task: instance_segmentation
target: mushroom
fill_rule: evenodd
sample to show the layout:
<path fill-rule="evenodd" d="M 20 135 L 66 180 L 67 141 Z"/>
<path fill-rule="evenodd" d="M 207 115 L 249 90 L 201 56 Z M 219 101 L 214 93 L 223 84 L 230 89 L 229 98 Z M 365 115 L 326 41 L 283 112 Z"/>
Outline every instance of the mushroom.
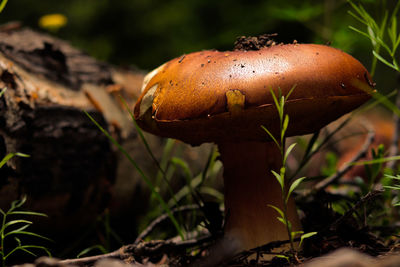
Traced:
<path fill-rule="evenodd" d="M 277 137 L 279 133 L 279 117 L 271 94 L 271 90 L 277 95 L 279 89 L 284 96 L 295 86 L 285 105 L 285 112 L 291 117 L 286 136 L 302 135 L 315 132 L 332 121 L 358 107 L 369 99 L 372 85 L 369 74 L 362 64 L 351 56 L 337 49 L 327 46 L 311 44 L 289 44 L 266 47 L 252 51 L 204 51 L 192 53 L 169 61 L 151 72 L 145 78 L 141 95 L 135 106 L 134 115 L 140 127 L 149 132 L 160 136 L 178 139 L 193 145 L 198 145 L 205 142 L 217 143 L 224 168 L 225 214 L 224 235 L 215 248 L 213 264 L 242 251 L 256 247 L 272 241 L 288 239 L 288 234 L 284 225 L 276 219 L 277 213 L 268 204 L 283 208 L 280 186 L 272 174 L 271 169 L 279 172 L 282 162 L 278 148 L 271 140 L 261 126 L 265 127 Z M 301 228 L 294 201 L 290 199 L 287 214 L 295 232 Z"/>

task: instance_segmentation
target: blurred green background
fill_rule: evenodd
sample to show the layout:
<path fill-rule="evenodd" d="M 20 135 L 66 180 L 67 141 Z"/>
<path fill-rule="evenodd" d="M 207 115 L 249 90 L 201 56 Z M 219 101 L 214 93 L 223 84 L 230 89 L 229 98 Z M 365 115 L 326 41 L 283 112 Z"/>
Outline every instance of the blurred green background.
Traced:
<path fill-rule="evenodd" d="M 0 18 L 0 22 L 21 21 L 24 25 L 39 29 L 38 21 L 42 15 L 57 13 L 65 15 L 68 20 L 65 26 L 50 33 L 70 42 L 98 59 L 122 66 L 136 66 L 141 69 L 149 70 L 174 57 L 197 50 L 210 49 L 227 50 L 231 49 L 236 38 L 242 35 L 257 35 L 265 33 L 278 33 L 277 42 L 291 42 L 295 39 L 300 42 L 328 43 L 353 55 L 369 68 L 372 55 L 369 40 L 349 29 L 349 25 L 363 27 L 346 12 L 352 8 L 345 0 L 305 0 L 301 1 L 265 0 L 191 0 L 56 0 L 43 0 L 39 1 L 25 0 L 10 0 Z M 396 0 L 387 1 L 383 0 L 360 1 L 376 17 L 382 17 L 382 5 L 394 5 Z M 384 88 L 394 86 L 381 75 L 392 74 L 386 67 L 380 65 L 375 79 L 378 85 L 384 84 Z"/>
<path fill-rule="evenodd" d="M 277 42 L 291 42 L 295 39 L 303 43 L 328 43 L 353 55 L 369 68 L 372 55 L 370 41 L 348 28 L 349 24 L 363 28 L 356 20 L 347 13 L 352 7 L 344 0 L 305 0 L 301 1 L 265 0 L 190 0 L 56 0 L 43 0 L 39 1 L 25 0 L 10 0 L 0 18 L 0 22 L 21 21 L 24 25 L 39 29 L 38 21 L 43 15 L 58 13 L 65 15 L 68 20 L 65 26 L 50 33 L 70 42 L 98 59 L 122 66 L 135 66 L 141 69 L 149 70 L 174 57 L 194 51 L 208 49 L 229 50 L 238 36 L 258 35 L 265 33 L 278 33 Z M 377 18 L 382 17 L 384 5 L 393 6 L 397 0 L 362 0 L 361 3 Z M 375 79 L 379 88 L 389 92 L 394 84 L 384 77 L 395 73 L 380 65 Z"/>
<path fill-rule="evenodd" d="M 363 36 L 349 29 L 349 24 L 365 31 L 365 26 L 348 14 L 351 7 L 346 0 L 183 0 L 42 0 L 38 1 L 28 0 L 10 0 L 0 17 L 0 24 L 18 20 L 24 25 L 51 34 L 68 41 L 73 45 L 100 60 L 120 66 L 133 67 L 148 71 L 168 60 L 186 53 L 208 49 L 231 50 L 237 37 L 256 35 L 267 33 L 277 33 L 276 42 L 291 42 L 329 44 L 351 54 L 370 69 L 373 55 L 370 41 Z M 393 91 L 398 85 L 397 73 L 383 64 L 379 62 L 374 79 L 380 92 L 385 93 Z M 390 11 L 399 0 L 354 0 L 355 3 L 361 3 L 379 22 L 382 18 L 386 6 Z M 46 14 L 61 14 L 67 18 L 66 24 L 57 29 L 39 27 L 39 20 Z"/>

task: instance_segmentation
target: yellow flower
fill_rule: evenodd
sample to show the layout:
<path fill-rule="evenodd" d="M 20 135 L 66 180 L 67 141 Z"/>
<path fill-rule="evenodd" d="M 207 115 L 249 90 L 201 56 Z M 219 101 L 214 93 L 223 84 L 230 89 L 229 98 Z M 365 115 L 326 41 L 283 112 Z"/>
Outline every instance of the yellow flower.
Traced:
<path fill-rule="evenodd" d="M 56 13 L 57 14 L 50 14 L 42 16 L 39 20 L 39 26 L 42 28 L 49 30 L 55 31 L 66 25 L 68 20 L 66 16 L 65 15 Z"/>

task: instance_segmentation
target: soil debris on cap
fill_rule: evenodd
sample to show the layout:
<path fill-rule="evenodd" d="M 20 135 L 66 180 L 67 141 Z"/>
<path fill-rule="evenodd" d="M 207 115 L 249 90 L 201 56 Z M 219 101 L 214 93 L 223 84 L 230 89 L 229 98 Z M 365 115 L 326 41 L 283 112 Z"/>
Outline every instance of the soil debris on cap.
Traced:
<path fill-rule="evenodd" d="M 274 33 L 270 34 L 264 34 L 257 36 L 251 36 L 247 37 L 245 36 L 241 36 L 237 38 L 234 44 L 234 50 L 248 51 L 253 50 L 259 50 L 264 47 L 267 47 L 276 45 L 276 43 L 273 39 L 272 37 L 274 37 L 278 35 L 277 33 Z"/>

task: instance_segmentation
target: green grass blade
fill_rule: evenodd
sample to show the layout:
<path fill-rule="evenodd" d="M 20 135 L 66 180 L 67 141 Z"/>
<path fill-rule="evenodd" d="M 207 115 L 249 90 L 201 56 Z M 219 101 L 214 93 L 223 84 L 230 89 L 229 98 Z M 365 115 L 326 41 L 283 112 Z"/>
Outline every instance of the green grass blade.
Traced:
<path fill-rule="evenodd" d="M 374 32 L 380 32 L 380 28 L 376 22 L 364 8 L 362 5 L 359 5 L 360 11 L 361 9 L 362 14 L 361 14 L 363 18 L 364 18 L 367 23 L 366 25 L 370 27 L 371 27 Z M 387 14 L 385 14 L 386 18 L 386 19 L 384 18 L 382 22 L 386 22 L 385 21 L 387 20 Z M 384 24 L 382 23 L 381 28 Z"/>
<path fill-rule="evenodd" d="M 302 235 L 301 234 L 299 245 L 300 248 L 304 240 L 313 236 L 317 234 L 319 232 L 308 232 L 310 233 L 306 233 Z"/>
<path fill-rule="evenodd" d="M 191 179 L 189 181 L 193 178 L 193 175 L 191 171 L 187 162 L 182 159 L 177 157 L 174 157 L 170 159 L 171 163 L 178 166 L 182 168 L 187 179 Z"/>
<path fill-rule="evenodd" d="M 105 248 L 104 246 L 100 245 L 96 245 L 89 247 L 81 251 L 76 257 L 79 258 L 83 256 L 84 255 L 85 255 L 94 250 L 99 250 L 102 254 L 106 254 L 108 252 Z"/>
<path fill-rule="evenodd" d="M 22 223 L 30 225 L 31 223 L 32 225 L 32 222 L 27 220 L 22 220 L 23 219 L 19 220 L 16 220 L 10 221 L 4 224 L 3 225 L 1 229 L 0 228 L 0 233 L 4 233 L 7 228 L 13 225 Z"/>
<path fill-rule="evenodd" d="M 280 144 L 279 143 L 273 135 L 265 126 L 261 125 L 262 128 L 269 136 L 278 147 L 280 147 Z"/>
<path fill-rule="evenodd" d="M 10 153 L 5 156 L 3 158 L 0 162 L 0 168 L 2 168 L 11 158 L 15 156 L 15 154 L 14 153 Z"/>
<path fill-rule="evenodd" d="M 285 100 L 286 102 L 294 90 L 297 86 L 297 84 L 294 84 L 288 93 L 285 97 Z"/>
<path fill-rule="evenodd" d="M 384 32 L 386 28 L 388 19 L 388 12 L 386 9 L 384 16 L 382 20 L 381 25 L 379 28 L 378 34 L 379 32 L 379 37 L 383 37 Z"/>
<path fill-rule="evenodd" d="M 156 191 L 154 186 L 150 180 L 144 173 L 135 161 L 123 147 L 104 129 L 88 112 L 84 111 L 84 112 L 89 118 L 106 136 L 120 151 L 129 161 L 135 168 L 141 176 L 142 178 L 150 189 L 153 194 L 155 194 L 156 197 L 160 203 L 162 207 L 168 215 L 171 221 L 176 229 L 183 241 L 184 237 L 182 230 L 173 214 L 167 204 L 162 198 L 160 194 Z"/>
<path fill-rule="evenodd" d="M 296 179 L 291 185 L 289 189 L 286 197 L 285 202 L 286 203 L 288 202 L 289 198 L 294 190 L 295 190 L 306 177 L 303 177 Z"/>
<path fill-rule="evenodd" d="M 281 187 L 282 193 L 284 190 L 284 177 L 280 177 L 282 176 L 273 170 L 271 170 L 272 174 L 273 174 L 280 185 Z"/>
<path fill-rule="evenodd" d="M 201 175 L 198 175 L 191 181 L 190 186 L 187 184 L 180 189 L 175 195 L 175 197 L 178 202 L 191 192 L 191 188 L 193 189 L 198 187 L 201 183 L 202 179 Z M 175 203 L 172 199 L 168 201 L 168 205 L 171 209 L 175 204 Z"/>
<path fill-rule="evenodd" d="M 22 245 L 24 246 L 19 246 L 15 248 L 7 254 L 4 258 L 4 260 L 14 253 L 15 252 L 19 250 L 25 251 L 26 252 L 36 257 L 36 254 L 35 254 L 27 249 L 29 249 L 34 248 L 32 249 L 37 249 L 45 251 L 48 256 L 51 257 L 51 253 L 50 252 L 47 248 L 43 246 L 33 245 Z"/>
<path fill-rule="evenodd" d="M 15 252 L 19 250 L 21 250 L 32 256 L 36 258 L 37 256 L 36 254 L 30 251 L 26 248 L 22 247 L 24 246 L 20 246 L 15 248 L 7 254 L 4 259 L 4 260 Z"/>
<path fill-rule="evenodd" d="M 20 231 L 22 231 L 26 229 L 31 225 L 29 224 L 27 224 L 19 228 L 9 232 L 8 231 L 5 235 L 4 233 L 4 237 L 15 234 L 16 233 Z"/>
<path fill-rule="evenodd" d="M 198 190 L 203 194 L 206 194 L 211 196 L 218 200 L 218 201 L 222 202 L 224 199 L 224 194 L 215 189 L 211 187 L 203 186 Z"/>
<path fill-rule="evenodd" d="M 276 217 L 278 221 L 279 221 L 286 226 L 287 224 L 287 222 L 284 218 L 280 217 Z"/>
<path fill-rule="evenodd" d="M 282 126 L 281 133 L 281 144 L 285 143 L 284 142 L 285 134 L 286 136 L 286 131 L 288 127 L 289 123 L 289 117 L 286 113 Z"/>
<path fill-rule="evenodd" d="M 277 98 L 273 90 L 271 89 L 270 91 L 273 98 L 273 100 L 275 104 L 276 108 L 277 107 L 279 113 L 279 111 L 280 103 L 279 103 Z"/>
<path fill-rule="evenodd" d="M 287 159 L 289 155 L 293 149 L 296 145 L 296 143 L 294 143 L 290 145 L 286 150 L 283 160 L 283 164 L 285 167 Z"/>
<path fill-rule="evenodd" d="M 400 73 L 400 68 L 396 60 L 396 58 L 393 58 L 393 64 L 395 68 L 395 70 L 399 71 Z"/>
<path fill-rule="evenodd" d="M 161 167 L 158 161 L 152 152 L 152 151 L 141 129 L 138 125 L 131 110 L 130 110 L 128 105 L 124 98 L 121 96 L 120 95 L 120 99 L 123 104 L 125 108 L 129 114 L 137 132 L 138 133 L 140 138 L 145 146 L 146 149 L 149 154 L 154 162 L 161 172 L 165 173 L 165 172 Z"/>
<path fill-rule="evenodd" d="M 46 237 L 33 232 L 27 231 L 20 231 L 13 234 L 16 234 L 25 235 L 37 237 L 41 239 L 43 239 L 48 241 L 52 241 L 51 239 Z"/>
<path fill-rule="evenodd" d="M 10 153 L 5 156 L 4 157 L 0 162 L 0 168 L 1 168 L 12 158 L 16 156 L 23 157 L 29 157 L 29 155 L 22 153 L 17 152 L 15 153 Z"/>
<path fill-rule="evenodd" d="M 331 138 L 351 120 L 353 116 L 350 116 L 347 118 L 332 131 L 321 141 L 315 149 L 314 150 L 314 145 L 309 145 L 309 153 L 307 154 L 305 153 L 297 169 L 292 175 L 289 180 L 292 180 L 306 165 L 313 156 L 326 144 L 331 140 Z M 315 141 L 318 137 L 318 135 L 315 135 Z M 353 112 L 352 115 L 354 114 Z"/>
<path fill-rule="evenodd" d="M 280 120 L 281 124 L 283 122 L 284 110 L 285 97 L 283 96 L 281 96 L 279 106 L 279 110 L 278 108 Z"/>
<path fill-rule="evenodd" d="M 3 11 L 8 1 L 9 0 L 2 0 L 0 4 L 0 13 Z"/>
<path fill-rule="evenodd" d="M 350 0 L 349 2 L 352 7 L 358 14 L 359 15 L 357 15 L 351 11 L 348 11 L 348 15 L 349 14 L 357 20 L 363 24 L 367 25 L 367 21 L 363 19 L 362 13 L 360 9 L 358 8 L 359 7 L 352 2 Z"/>
<path fill-rule="evenodd" d="M 146 150 L 149 154 L 153 161 L 156 165 L 159 171 L 160 175 L 156 175 L 156 186 L 158 186 L 159 182 L 158 183 L 159 177 L 163 178 L 163 180 L 165 183 L 167 187 L 167 189 L 172 198 L 174 199 L 174 194 L 171 186 L 167 178 L 166 174 L 165 169 L 161 165 L 153 153 L 141 129 L 138 125 L 131 110 L 130 110 L 128 105 L 124 98 L 120 95 L 120 99 L 123 104 L 125 108 L 128 112 L 134 125 L 136 130 L 145 146 Z M 168 144 L 170 143 L 173 144 L 173 140 L 169 139 L 168 138 L 167 143 Z M 163 153 L 164 155 L 165 150 L 170 146 L 166 146 L 164 151 Z M 178 206 L 178 202 L 174 203 Z M 154 196 L 152 193 L 152 197 Z"/>
<path fill-rule="evenodd" d="M 193 175 L 187 163 L 183 160 L 179 158 L 175 157 L 174 156 L 171 160 L 171 163 L 175 165 L 181 167 L 184 172 L 184 176 L 186 180 L 186 184 L 193 198 L 197 197 L 195 195 L 194 189 L 191 186 L 191 182 L 193 179 Z"/>
<path fill-rule="evenodd" d="M 369 25 L 368 24 L 367 30 L 368 36 L 369 34 L 369 39 L 371 40 L 373 47 L 377 47 L 378 43 L 376 34 L 375 33 Z"/>
<path fill-rule="evenodd" d="M 371 40 L 371 39 L 370 35 L 352 26 L 348 26 L 350 29 L 366 37 Z"/>
<path fill-rule="evenodd" d="M 321 131 L 318 131 L 314 133 L 311 138 L 307 145 L 303 158 L 310 154 L 310 153 L 314 147 L 314 145 L 316 142 L 319 136 L 320 132 Z"/>
<path fill-rule="evenodd" d="M 217 158 L 219 155 L 219 153 L 215 145 L 211 149 L 211 150 L 207 159 L 206 165 L 205 166 L 202 172 L 202 179 L 204 182 L 207 176 L 208 176 L 209 170 L 213 170 L 214 167 L 216 163 L 217 159 Z"/>
<path fill-rule="evenodd" d="M 11 207 L 7 213 L 8 214 L 9 214 L 14 211 L 14 210 L 23 206 L 27 199 L 27 196 L 25 195 L 24 194 L 20 200 L 16 200 L 11 203 Z"/>
<path fill-rule="evenodd" d="M 276 211 L 277 211 L 281 218 L 284 219 L 285 216 L 283 211 L 279 208 L 276 206 L 269 204 L 267 206 L 274 209 Z"/>
<path fill-rule="evenodd" d="M 395 176 L 387 174 L 385 174 L 385 177 L 393 179 L 400 180 L 400 175 Z"/>
<path fill-rule="evenodd" d="M 377 37 L 376 39 L 377 43 L 378 43 L 386 50 L 388 54 L 392 55 L 392 51 L 388 45 L 383 41 L 381 37 Z"/>
<path fill-rule="evenodd" d="M 292 231 L 291 234 L 291 240 L 294 240 L 296 236 L 300 235 L 304 233 L 304 231 Z M 300 245 L 299 246 L 300 248 Z"/>
<path fill-rule="evenodd" d="M 8 215 L 24 215 L 35 216 L 48 217 L 48 215 L 43 213 L 28 211 L 11 211 L 13 212 L 9 212 Z"/>
<path fill-rule="evenodd" d="M 397 49 L 400 44 L 400 33 L 397 37 L 397 38 L 393 46 L 392 50 L 393 52 L 392 51 L 393 55 L 392 54 L 393 58 L 395 53 L 396 53 Z"/>
<path fill-rule="evenodd" d="M 397 40 L 397 19 L 396 17 L 392 17 L 391 22 L 391 26 L 392 27 L 388 28 L 388 35 L 392 44 L 392 48 L 394 48 Z"/>
<path fill-rule="evenodd" d="M 219 154 L 214 146 L 209 156 L 209 160 L 207 161 L 206 166 L 201 174 L 197 175 L 194 179 L 191 180 L 190 187 L 193 189 L 199 188 L 199 191 L 203 193 L 209 193 L 218 199 L 223 201 L 223 194 L 221 199 L 221 194 L 216 190 L 212 193 L 202 185 L 206 178 L 207 177 L 213 177 L 215 178 L 222 168 L 222 163 L 216 160 Z M 189 185 L 184 185 L 175 195 L 175 197 L 178 202 L 190 193 Z M 171 208 L 175 205 L 171 198 L 168 202 L 169 207 Z"/>
<path fill-rule="evenodd" d="M 352 165 L 367 165 L 372 164 L 383 163 L 391 161 L 396 161 L 400 160 L 400 155 L 396 156 L 395 156 L 383 158 L 371 160 L 356 162 L 350 164 Z"/>
<path fill-rule="evenodd" d="M 5 87 L 1 89 L 0 92 L 0 97 L 4 96 L 3 95 L 7 89 L 7 87 Z"/>
<path fill-rule="evenodd" d="M 395 190 L 400 190 L 400 186 L 383 186 L 383 188 L 385 188 Z"/>
<path fill-rule="evenodd" d="M 372 105 L 380 104 L 384 105 L 398 116 L 400 116 L 400 109 L 391 101 L 385 96 L 381 94 L 376 91 L 372 91 L 370 87 L 367 85 L 357 80 L 354 80 L 352 84 L 361 90 L 365 90 L 363 91 L 370 93 L 373 98 L 377 100 L 377 102 Z M 357 113 L 353 112 L 352 115 Z M 392 92 L 395 93 L 395 92 L 396 91 Z"/>
<path fill-rule="evenodd" d="M 399 11 L 400 7 L 400 1 L 398 1 L 393 11 L 392 16 L 393 17 L 395 17 L 396 16 L 398 11 Z"/>

